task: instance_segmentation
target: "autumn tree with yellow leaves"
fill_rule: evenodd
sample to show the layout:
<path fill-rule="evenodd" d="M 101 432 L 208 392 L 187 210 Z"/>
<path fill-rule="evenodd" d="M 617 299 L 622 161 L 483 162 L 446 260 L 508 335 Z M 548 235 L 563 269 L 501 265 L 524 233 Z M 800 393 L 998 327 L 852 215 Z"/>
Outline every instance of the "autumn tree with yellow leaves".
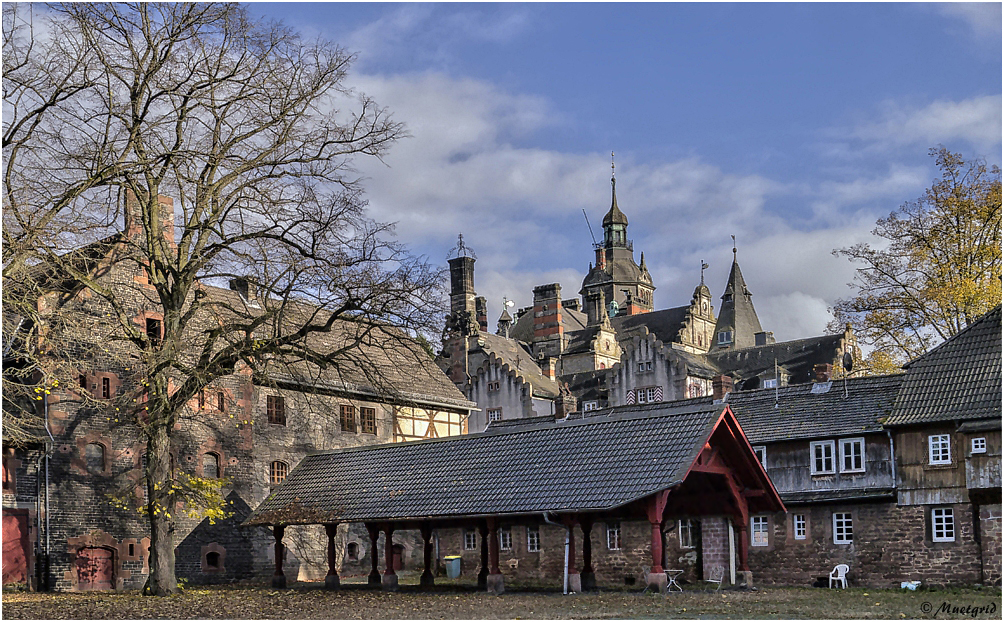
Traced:
<path fill-rule="evenodd" d="M 860 343 L 873 349 L 864 364 L 865 372 L 888 373 L 954 335 L 1002 302 L 1001 233 L 1001 170 L 981 160 L 968 160 L 942 146 L 930 150 L 942 175 L 919 199 L 905 203 L 887 217 L 879 220 L 873 233 L 884 241 L 876 247 L 866 243 L 833 251 L 860 265 L 851 284 L 857 295 L 835 301 L 833 329 L 850 322 Z"/>

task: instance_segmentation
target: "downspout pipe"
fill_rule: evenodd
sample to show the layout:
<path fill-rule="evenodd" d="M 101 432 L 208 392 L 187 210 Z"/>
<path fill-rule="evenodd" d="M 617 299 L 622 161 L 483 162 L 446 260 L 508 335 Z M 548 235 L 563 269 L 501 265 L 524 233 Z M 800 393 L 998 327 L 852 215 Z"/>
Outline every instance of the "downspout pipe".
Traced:
<path fill-rule="evenodd" d="M 563 575 L 563 594 L 567 595 L 569 592 L 569 583 L 568 564 L 569 556 L 570 534 L 571 527 L 567 525 L 563 525 L 553 521 L 548 518 L 548 512 L 543 512 L 543 519 L 546 523 L 557 526 L 561 526 L 565 528 L 564 566 Z"/>
<path fill-rule="evenodd" d="M 45 430 L 49 438 L 44 455 L 45 461 L 45 535 L 44 580 L 47 592 L 49 588 L 48 581 L 50 548 L 50 513 L 49 509 L 50 501 L 50 455 L 54 446 L 54 439 L 49 427 L 49 412 L 48 393 L 44 391 L 43 396 L 44 424 Z"/>
<path fill-rule="evenodd" d="M 886 428 L 886 432 L 889 440 L 891 472 L 894 490 L 898 487 L 897 478 L 895 454 L 893 437 L 890 430 Z"/>

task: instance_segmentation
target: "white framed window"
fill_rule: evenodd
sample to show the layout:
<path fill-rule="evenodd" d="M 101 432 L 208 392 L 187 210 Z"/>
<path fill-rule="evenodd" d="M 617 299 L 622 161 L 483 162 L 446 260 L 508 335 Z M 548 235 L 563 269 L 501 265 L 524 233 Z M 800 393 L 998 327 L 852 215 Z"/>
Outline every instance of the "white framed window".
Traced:
<path fill-rule="evenodd" d="M 776 388 L 778 385 L 778 380 L 775 378 L 771 378 L 769 379 L 765 379 L 763 385 L 764 388 Z"/>
<path fill-rule="evenodd" d="M 979 437 L 971 439 L 971 453 L 975 454 L 980 453 L 986 453 L 987 450 L 986 439 L 985 437 Z"/>
<path fill-rule="evenodd" d="M 503 529 L 499 529 L 498 533 L 500 550 L 505 551 L 511 550 L 512 546 L 512 540 L 511 531 L 508 527 Z"/>
<path fill-rule="evenodd" d="M 806 520 L 804 514 L 794 514 L 792 523 L 794 540 L 803 540 L 807 538 Z"/>
<path fill-rule="evenodd" d="M 527 526 L 526 530 L 527 552 L 539 552 L 540 550 L 539 527 L 531 527 Z"/>
<path fill-rule="evenodd" d="M 839 440 L 840 448 L 840 456 L 841 472 L 863 472 L 865 469 L 865 462 L 864 449 L 865 445 L 864 438 L 852 438 Z"/>
<path fill-rule="evenodd" d="M 751 518 L 751 546 L 768 546 L 769 542 L 769 522 L 767 516 L 755 516 Z"/>
<path fill-rule="evenodd" d="M 477 550 L 478 546 L 478 534 L 476 531 L 468 530 L 464 532 L 464 550 L 472 551 Z"/>
<path fill-rule="evenodd" d="M 754 446 L 753 450 L 758 460 L 765 469 L 766 467 L 766 446 Z"/>
<path fill-rule="evenodd" d="M 661 402 L 662 400 L 662 394 L 661 387 L 648 387 L 646 388 L 638 388 L 636 391 L 636 400 L 638 404 Z"/>
<path fill-rule="evenodd" d="M 645 363 L 643 362 L 639 362 L 638 365 L 638 371 L 640 372 L 644 372 L 645 370 Z"/>
<path fill-rule="evenodd" d="M 582 407 L 583 412 L 593 411 L 598 409 L 598 401 L 594 400 L 590 400 L 592 401 L 587 401 L 583 403 L 583 409 Z"/>
<path fill-rule="evenodd" d="M 952 508 L 933 508 L 931 516 L 932 518 L 932 538 L 934 542 L 955 542 L 954 512 Z"/>
<path fill-rule="evenodd" d="M 678 529 L 680 545 L 681 548 L 694 548 L 693 540 L 692 521 L 688 519 L 685 520 L 681 519 L 678 523 Z"/>
<path fill-rule="evenodd" d="M 645 369 L 646 371 L 650 371 L 653 369 L 653 365 L 652 361 L 647 361 L 645 364 Z"/>
<path fill-rule="evenodd" d="M 732 331 L 720 331 L 718 334 L 718 343 L 723 344 L 732 343 L 732 335 L 733 335 Z"/>
<path fill-rule="evenodd" d="M 816 441 L 810 443 L 811 469 L 811 474 L 815 475 L 820 474 L 831 474 L 835 473 L 834 457 L 834 441 Z"/>
<path fill-rule="evenodd" d="M 609 550 L 621 550 L 621 527 L 620 523 L 607 523 L 607 546 Z"/>
<path fill-rule="evenodd" d="M 502 409 L 489 409 L 487 411 L 488 423 L 499 421 L 502 419 Z"/>
<path fill-rule="evenodd" d="M 934 465 L 951 464 L 950 434 L 940 434 L 938 435 L 931 435 L 928 437 L 929 445 L 929 464 Z"/>
<path fill-rule="evenodd" d="M 853 542 L 853 526 L 851 513 L 833 513 L 833 540 L 835 544 L 848 544 Z"/>

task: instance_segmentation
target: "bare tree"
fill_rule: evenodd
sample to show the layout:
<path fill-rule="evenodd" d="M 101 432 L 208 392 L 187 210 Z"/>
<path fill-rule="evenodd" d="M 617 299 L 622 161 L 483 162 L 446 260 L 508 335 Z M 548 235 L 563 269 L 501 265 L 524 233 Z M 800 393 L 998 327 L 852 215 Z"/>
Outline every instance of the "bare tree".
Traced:
<path fill-rule="evenodd" d="M 47 127 L 60 127 L 60 140 L 52 144 L 50 132 L 35 132 L 16 147 L 26 154 L 51 141 L 40 157 L 55 169 L 59 162 L 76 163 L 89 186 L 67 200 L 74 210 L 89 217 L 80 238 L 100 238 L 100 262 L 78 262 L 46 233 L 25 242 L 33 253 L 42 252 L 46 267 L 87 291 L 89 305 L 101 304 L 122 356 L 132 357 L 137 377 L 132 423 L 147 442 L 146 511 L 151 527 L 149 594 L 175 592 L 172 489 L 181 485 L 170 464 L 171 437 L 187 403 L 212 381 L 245 369 L 265 380 L 280 376 L 315 380 L 331 369 L 386 390 L 387 361 L 367 355 L 375 349 L 426 357 L 412 337 L 431 331 L 440 313 L 442 275 L 390 239 L 391 228 L 366 219 L 360 184 L 351 166 L 352 156 L 380 156 L 404 131 L 383 108 L 345 85 L 352 55 L 327 41 L 307 41 L 279 24 L 254 22 L 238 4 L 70 4 L 55 7 L 53 21 L 86 61 L 79 66 L 72 106 L 56 101 Z M 135 323 L 136 304 L 163 313 L 156 331 Z M 110 275 L 109 266 L 128 267 L 144 275 L 144 287 Z M 14 184 L 32 175 L 24 164 L 11 166 Z M 105 203 L 90 189 L 108 190 L 115 200 Z M 211 287 L 233 281 L 240 292 Z"/>

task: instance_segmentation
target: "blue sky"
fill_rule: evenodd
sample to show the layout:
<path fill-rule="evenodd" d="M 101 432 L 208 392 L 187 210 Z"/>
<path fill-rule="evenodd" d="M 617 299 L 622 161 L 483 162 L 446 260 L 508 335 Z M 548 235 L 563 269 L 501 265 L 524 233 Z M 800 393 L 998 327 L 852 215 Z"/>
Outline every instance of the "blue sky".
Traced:
<path fill-rule="evenodd" d="M 582 208 L 596 229 L 610 203 L 610 151 L 617 152 L 618 203 L 630 219 L 629 234 L 654 275 L 657 308 L 686 305 L 700 277 L 700 259 L 711 264 L 706 278 L 716 298 L 722 291 L 731 260 L 731 234 L 737 235 L 740 261 L 763 326 L 785 340 L 823 333 L 833 300 L 850 295 L 854 266 L 830 250 L 869 240 L 875 220 L 922 193 L 938 173 L 927 149 L 939 144 L 998 165 L 1001 161 L 1001 4 L 543 4 L 262 3 L 250 5 L 253 13 L 280 19 L 306 35 L 327 37 L 359 55 L 348 83 L 391 109 L 412 135 L 394 146 L 384 163 L 359 161 L 374 218 L 398 222 L 398 236 L 416 251 L 441 264 L 460 231 L 477 253 L 476 289 L 488 298 L 491 327 L 505 295 L 522 307 L 531 303 L 533 285 L 560 281 L 565 298 L 576 296 L 592 255 Z"/>

